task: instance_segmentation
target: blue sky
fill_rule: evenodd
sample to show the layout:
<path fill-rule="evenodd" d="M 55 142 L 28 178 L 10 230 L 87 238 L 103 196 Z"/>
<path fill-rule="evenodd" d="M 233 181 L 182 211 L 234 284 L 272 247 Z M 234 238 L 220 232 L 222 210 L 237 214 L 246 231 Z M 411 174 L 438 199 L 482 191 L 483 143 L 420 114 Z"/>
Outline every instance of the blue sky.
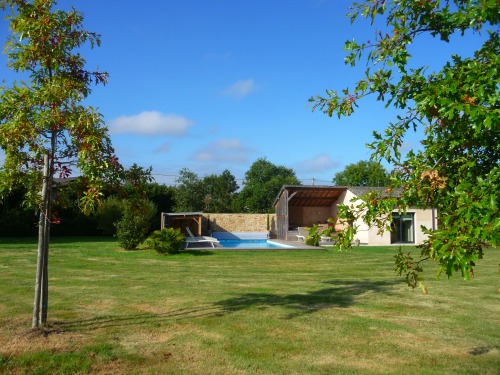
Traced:
<path fill-rule="evenodd" d="M 307 107 L 309 97 L 324 93 L 326 89 L 341 89 L 354 84 L 366 67 L 362 64 L 354 69 L 343 64 L 345 40 L 355 38 L 360 41 L 372 40 L 374 29 L 366 22 L 352 26 L 345 16 L 351 0 L 147 0 L 67 1 L 57 2 L 62 7 L 71 4 L 84 13 L 86 29 L 102 34 L 101 48 L 83 52 L 90 70 L 98 67 L 111 75 L 108 85 L 95 87 L 86 103 L 99 108 L 108 126 L 118 157 L 126 168 L 135 163 L 144 167 L 152 166 L 155 179 L 160 183 L 173 184 L 181 168 L 189 168 L 201 177 L 229 169 L 241 184 L 245 173 L 256 159 L 265 158 L 275 164 L 293 168 L 304 184 L 326 184 L 348 164 L 368 159 L 370 154 L 365 145 L 372 141 L 373 130 L 381 131 L 396 115 L 380 103 L 369 101 L 362 102 L 359 111 L 350 118 L 330 118 Z M 415 55 L 425 64 L 432 54 L 432 64 L 442 65 L 454 47 L 431 47 L 429 39 L 414 46 Z M 0 56 L 0 78 L 13 79 L 14 75 L 5 68 L 5 55 Z M 460 41 L 459 53 L 473 47 L 473 38 Z M 0 41 L 5 41 L 7 24 L 3 19 L 0 23 Z M 418 147 L 418 136 L 410 136 L 405 148 Z"/>

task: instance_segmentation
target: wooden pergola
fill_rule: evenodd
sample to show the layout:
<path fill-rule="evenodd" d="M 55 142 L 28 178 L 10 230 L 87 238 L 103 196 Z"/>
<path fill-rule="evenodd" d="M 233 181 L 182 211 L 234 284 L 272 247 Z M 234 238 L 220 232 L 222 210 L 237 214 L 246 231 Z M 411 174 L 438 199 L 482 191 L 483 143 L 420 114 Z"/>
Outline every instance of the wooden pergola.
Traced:
<path fill-rule="evenodd" d="M 188 234 L 185 228 L 189 227 L 192 232 L 197 236 L 201 236 L 202 232 L 202 226 L 203 212 L 183 212 L 179 213 L 161 213 L 161 229 L 166 228 L 177 228 L 181 230 L 183 234 L 187 236 Z"/>
<path fill-rule="evenodd" d="M 319 186 L 283 186 L 274 204 L 276 211 L 276 226 L 278 239 L 287 239 L 288 232 L 290 225 L 290 207 L 330 207 L 336 203 L 341 194 L 348 189 L 345 187 Z M 304 222 L 302 224 L 298 226 L 304 226 Z"/>

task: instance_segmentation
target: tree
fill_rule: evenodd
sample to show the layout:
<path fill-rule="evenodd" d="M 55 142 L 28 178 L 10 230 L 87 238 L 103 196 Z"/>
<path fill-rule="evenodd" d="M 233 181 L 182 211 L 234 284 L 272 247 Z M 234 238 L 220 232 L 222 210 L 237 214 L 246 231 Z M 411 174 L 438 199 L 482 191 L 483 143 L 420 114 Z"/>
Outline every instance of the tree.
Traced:
<path fill-rule="evenodd" d="M 232 212 L 232 208 L 233 200 L 238 189 L 235 177 L 231 174 L 229 170 L 225 170 L 219 175 L 214 174 L 204 177 L 202 181 L 204 193 L 205 193 L 204 200 L 204 209 L 206 212 L 219 213 L 227 213 Z"/>
<path fill-rule="evenodd" d="M 178 184 L 175 189 L 175 211 L 180 212 L 192 212 L 196 211 L 217 212 L 231 212 L 232 201 L 238 188 L 235 177 L 227 170 L 223 171 L 220 175 L 212 174 L 200 179 L 197 174 L 184 167 L 179 173 L 179 176 L 176 181 Z"/>
<path fill-rule="evenodd" d="M 387 107 L 391 106 L 401 113 L 394 123 L 390 123 L 383 134 L 374 133 L 375 140 L 370 146 L 375 160 L 385 159 L 395 167 L 393 188 L 402 188 L 399 196 L 370 194 L 355 211 L 343 206 L 342 215 L 351 222 L 364 211 L 366 223 L 378 225 L 381 230 L 390 229 L 391 210 L 397 206 L 402 212 L 410 206 L 438 208 L 440 228 L 433 231 L 426 229 L 429 237 L 421 247 L 420 257 L 416 260 L 409 254 L 399 253 L 397 257 L 397 272 L 406 275 L 407 282 L 414 287 L 421 284 L 422 263 L 428 259 L 438 263 L 438 276 L 443 272 L 450 276 L 458 270 L 465 279 L 473 275 L 474 262 L 483 257 L 484 244 L 498 245 L 500 238 L 500 104 L 499 86 L 500 78 L 500 50 L 498 1 L 494 0 L 418 0 L 367 0 L 353 5 L 350 15 L 352 23 L 360 17 L 369 17 L 373 23 L 376 18 L 385 16 L 386 30 L 380 30 L 372 41 L 360 44 L 353 40 L 346 42 L 345 48 L 348 52 L 346 63 L 354 66 L 365 54 L 369 67 L 353 89 L 344 89 L 341 94 L 329 89 L 326 97 L 310 98 L 315 108 L 319 108 L 331 117 L 335 112 L 339 117 L 352 114 L 362 98 L 373 95 Z M 453 56 L 439 71 L 431 72 L 424 66 L 415 66 L 410 45 L 425 34 L 446 43 L 466 33 L 477 36 L 481 33 L 484 39 L 477 38 L 477 48 L 472 57 Z M 404 137 L 409 129 L 423 127 L 425 133 L 421 150 L 402 156 L 400 150 Z M 339 246 L 347 246 L 353 236 L 344 235 Z"/>
<path fill-rule="evenodd" d="M 283 185 L 300 185 L 300 181 L 297 178 L 293 169 L 287 168 L 283 166 L 277 166 L 268 161 L 264 158 L 260 158 L 255 161 L 245 175 L 245 181 L 244 186 L 235 201 L 235 207 L 237 212 L 259 213 L 265 213 L 273 210 L 273 203 Z"/>
<path fill-rule="evenodd" d="M 132 250 L 136 249 L 138 245 L 145 241 L 150 233 L 151 225 L 154 217 L 156 216 L 157 210 L 153 202 L 144 198 L 124 200 L 124 207 L 123 214 L 120 220 L 115 223 L 116 229 L 116 235 L 120 246 L 127 250 Z"/>
<path fill-rule="evenodd" d="M 380 163 L 373 161 L 360 161 L 357 163 L 347 165 L 343 171 L 336 174 L 332 181 L 339 186 L 361 186 L 374 187 L 387 186 L 391 183 L 387 172 Z"/>
<path fill-rule="evenodd" d="M 79 198 L 83 195 L 87 188 L 87 184 L 83 177 L 78 177 L 74 178 L 58 178 L 54 179 L 54 184 L 52 190 L 52 200 L 51 205 L 52 217 L 52 221 L 58 225 L 51 225 L 50 231 L 51 235 L 98 235 L 98 230 L 93 216 L 83 213 L 79 206 Z"/>
<path fill-rule="evenodd" d="M 174 198 L 175 190 L 173 187 L 162 184 L 160 184 L 153 182 L 146 185 L 146 195 L 151 202 L 157 207 L 158 213 L 167 212 L 172 212 L 175 203 Z M 152 228 L 156 229 L 160 229 L 160 217 L 155 217 L 151 226 Z"/>
<path fill-rule="evenodd" d="M 152 183 L 154 179 L 152 175 L 152 167 L 146 168 L 140 167 L 135 163 L 128 169 L 124 170 L 122 179 L 123 183 L 122 188 L 126 198 L 131 199 L 138 199 L 147 197 L 147 186 Z"/>
<path fill-rule="evenodd" d="M 83 15 L 74 9 L 67 11 L 53 9 L 57 2 L 50 0 L 0 0 L 0 9 L 11 9 L 11 15 L 7 17 L 12 33 L 6 44 L 5 51 L 8 57 L 8 66 L 28 80 L 15 83 L 9 88 L 2 86 L 0 90 L 0 145 L 7 156 L 1 171 L 0 182 L 3 196 L 20 183 L 29 188 L 25 199 L 39 210 L 38 256 L 33 317 L 33 328 L 46 324 L 48 304 L 48 255 L 51 218 L 52 196 L 51 192 L 54 176 L 65 177 L 70 175 L 75 164 L 87 182 L 87 189 L 79 201 L 83 211 L 89 212 L 95 207 L 99 199 L 104 181 L 119 165 L 101 115 L 93 107 L 85 107 L 80 104 L 91 92 L 91 84 L 106 84 L 108 75 L 97 70 L 89 71 L 85 69 L 85 61 L 77 50 L 88 43 L 92 47 L 101 43 L 98 35 L 83 28 Z"/>
<path fill-rule="evenodd" d="M 204 206 L 203 199 L 204 198 L 202 182 L 199 178 L 197 174 L 184 167 L 179 173 L 179 176 L 176 180 L 177 184 L 174 195 L 175 201 L 175 212 L 191 212 L 202 211 Z"/>
<path fill-rule="evenodd" d="M 160 225 L 160 217 L 155 216 L 157 212 L 171 212 L 174 204 L 173 196 L 174 194 L 174 188 L 156 183 L 152 175 L 152 167 L 146 168 L 133 164 L 129 169 L 125 169 L 121 175 L 120 181 L 121 185 L 112 186 L 113 191 L 101 205 L 96 210 L 94 216 L 99 230 L 106 235 L 113 235 L 117 234 L 117 226 L 123 229 L 121 233 L 127 232 L 127 236 L 131 236 L 135 233 L 137 237 L 134 241 L 138 244 L 142 242 L 144 238 L 143 233 L 149 234 L 150 229 L 159 229 Z M 122 219 L 128 222 L 119 224 Z M 129 216 L 124 216 L 127 210 Z M 140 231 L 138 225 L 142 225 Z M 130 218 L 137 218 L 133 220 Z"/>

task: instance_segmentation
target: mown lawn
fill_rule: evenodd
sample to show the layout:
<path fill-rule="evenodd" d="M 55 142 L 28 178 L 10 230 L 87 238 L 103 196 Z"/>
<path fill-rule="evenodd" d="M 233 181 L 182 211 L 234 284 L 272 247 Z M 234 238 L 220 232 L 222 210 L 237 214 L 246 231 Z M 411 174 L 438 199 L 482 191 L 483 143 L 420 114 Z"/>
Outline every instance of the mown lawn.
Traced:
<path fill-rule="evenodd" d="M 130 374 L 463 374 L 500 374 L 500 250 L 490 248 L 476 269 L 476 279 L 466 282 L 459 278 L 434 280 L 434 271 L 429 269 L 427 277 L 428 295 L 410 289 L 393 272 L 394 247 L 360 247 L 348 252 L 283 250 L 194 251 L 173 256 L 161 256 L 150 250 L 126 252 L 120 249 L 115 241 L 98 238 L 53 238 L 50 254 L 49 328 L 44 332 L 30 330 L 33 301 L 36 255 L 36 239 L 0 239 L 0 373 L 17 374 L 125 373 Z"/>

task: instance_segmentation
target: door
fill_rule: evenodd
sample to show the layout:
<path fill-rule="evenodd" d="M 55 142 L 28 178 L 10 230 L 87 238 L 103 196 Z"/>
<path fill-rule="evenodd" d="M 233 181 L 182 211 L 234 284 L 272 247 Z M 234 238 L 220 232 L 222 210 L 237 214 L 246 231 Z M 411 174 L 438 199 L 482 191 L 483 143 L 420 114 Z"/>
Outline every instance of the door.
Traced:
<path fill-rule="evenodd" d="M 391 243 L 415 243 L 415 234 L 414 213 L 401 214 L 397 213 L 393 213 L 392 216 L 393 221 L 392 225 L 391 234 Z"/>

